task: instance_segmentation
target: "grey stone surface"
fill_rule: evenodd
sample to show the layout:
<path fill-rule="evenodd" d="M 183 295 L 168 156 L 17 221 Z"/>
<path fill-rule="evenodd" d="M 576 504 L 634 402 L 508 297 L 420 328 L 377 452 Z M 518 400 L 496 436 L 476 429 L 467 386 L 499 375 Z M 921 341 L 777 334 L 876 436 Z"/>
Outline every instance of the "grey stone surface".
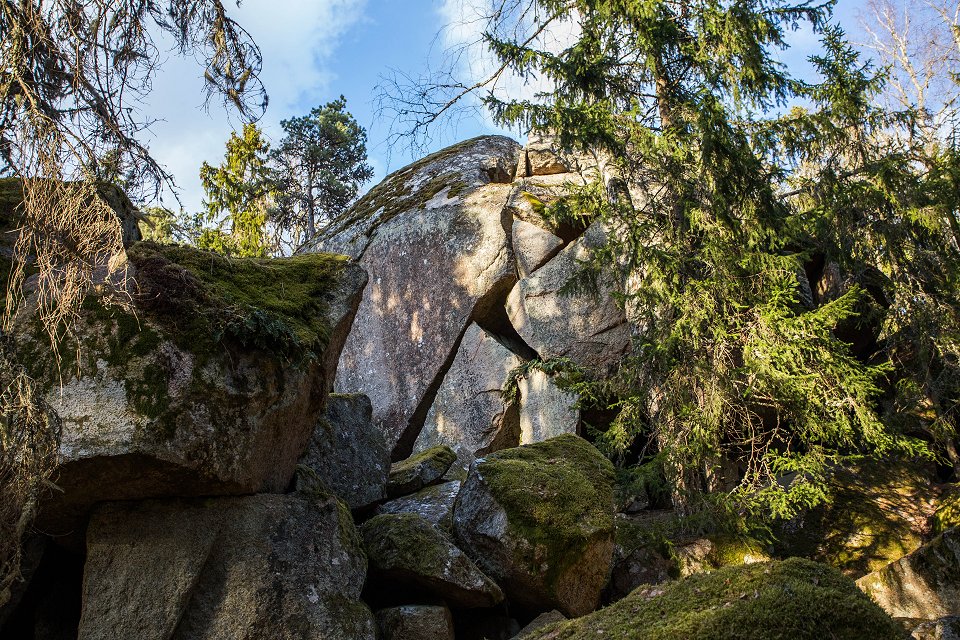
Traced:
<path fill-rule="evenodd" d="M 580 412 L 574 406 L 578 399 L 577 395 L 560 389 L 550 377 L 542 371 L 534 369 L 518 381 L 520 396 L 520 444 L 529 444 L 546 440 L 565 433 L 579 434 Z"/>
<path fill-rule="evenodd" d="M 625 315 L 608 291 L 596 296 L 586 293 L 564 295 L 560 292 L 581 267 L 577 263 L 587 259 L 592 248 L 604 243 L 605 232 L 594 224 L 584 235 L 531 275 L 520 280 L 514 287 L 507 300 L 507 312 L 511 322 L 525 342 L 544 358 L 567 356 L 580 366 L 602 372 L 614 365 L 629 346 L 630 332 Z"/>
<path fill-rule="evenodd" d="M 372 275 L 339 365 L 336 391 L 365 393 L 372 399 L 374 421 L 385 432 L 389 447 L 398 449 L 395 459 L 411 450 L 417 433 L 406 433 L 430 409 L 427 403 L 456 351 L 456 345 L 470 323 L 510 289 L 516 278 L 504 207 L 512 188 L 509 184 L 521 147 L 505 137 L 489 136 L 467 141 L 428 157 L 392 175 L 362 199 L 313 248 L 344 251 L 354 256 Z"/>
<path fill-rule="evenodd" d="M 464 336 L 456 356 L 441 385 L 413 450 L 422 451 L 441 444 L 451 447 L 457 454 L 457 463 L 465 469 L 475 457 L 504 448 L 517 445 L 519 440 L 519 418 L 516 406 L 507 404 L 502 397 L 502 389 L 511 371 L 522 363 L 521 359 L 499 343 L 476 324 L 471 324 Z"/>
<path fill-rule="evenodd" d="M 560 250 L 563 244 L 563 240 L 552 233 L 534 224 L 519 219 L 513 221 L 512 232 L 512 240 L 519 273 L 521 277 L 526 277 L 541 267 Z"/>
<path fill-rule="evenodd" d="M 449 481 L 425 488 L 415 493 L 386 502 L 377 507 L 376 514 L 414 513 L 445 530 L 450 530 L 452 526 L 452 514 L 456 498 L 461 486 L 461 481 Z"/>
<path fill-rule="evenodd" d="M 386 489 L 388 497 L 395 498 L 411 494 L 419 491 L 425 487 L 442 482 L 444 476 L 456 460 L 456 453 L 449 447 L 445 445 L 438 445 L 421 451 L 406 459 L 393 464 L 389 473 Z"/>
<path fill-rule="evenodd" d="M 331 637 L 347 640 L 374 640 L 373 615 L 359 599 L 367 567 L 359 537 L 346 507 L 332 496 L 312 500 L 293 494 L 198 500 L 171 500 L 108 504 L 98 509 L 91 518 L 87 536 L 88 558 L 84 572 L 83 609 L 79 633 L 80 640 L 127 638 L 177 640 Z"/>
<path fill-rule="evenodd" d="M 312 490 L 315 479 L 354 509 L 366 507 L 384 498 L 387 479 L 390 468 L 390 454 L 384 436 L 372 421 L 372 408 L 369 398 L 362 394 L 346 395 L 334 394 L 329 398 L 324 419 L 318 422 L 306 451 L 300 461 L 296 481 L 298 490 Z"/>
<path fill-rule="evenodd" d="M 385 585 L 395 592 L 399 585 L 411 585 L 427 590 L 457 608 L 481 608 L 492 607 L 503 600 L 503 594 L 499 587 L 489 578 L 455 545 L 445 532 L 417 514 L 403 513 L 376 516 L 363 524 L 361 530 L 370 565 L 371 583 Z"/>
<path fill-rule="evenodd" d="M 538 616 L 524 627 L 521 630 L 512 640 L 523 640 L 523 638 L 528 637 L 535 631 L 554 623 L 561 622 L 567 620 L 566 616 L 555 610 L 551 610 Z"/>

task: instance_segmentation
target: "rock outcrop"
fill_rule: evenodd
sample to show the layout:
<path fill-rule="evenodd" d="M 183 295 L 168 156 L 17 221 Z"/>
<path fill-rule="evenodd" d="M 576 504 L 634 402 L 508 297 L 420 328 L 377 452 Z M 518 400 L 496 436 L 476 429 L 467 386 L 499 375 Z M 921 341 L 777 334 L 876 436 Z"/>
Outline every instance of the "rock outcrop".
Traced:
<path fill-rule="evenodd" d="M 379 640 L 454 640 L 454 626 L 450 610 L 446 606 L 430 605 L 409 605 L 383 609 L 376 612 L 376 617 L 380 633 Z"/>
<path fill-rule="evenodd" d="M 445 445 L 437 445 L 416 454 L 404 460 L 393 464 L 389 473 L 386 489 L 388 497 L 395 498 L 411 494 L 431 485 L 440 483 L 447 472 L 456 460 L 456 453 L 449 447 Z"/>
<path fill-rule="evenodd" d="M 536 611 L 546 611 L 555 608 L 568 615 L 577 616 L 593 611 L 599 604 L 601 591 L 607 579 L 613 550 L 613 466 L 591 445 L 575 435 L 563 435 L 544 442 L 498 452 L 475 461 L 461 489 L 454 510 L 454 531 L 461 548 L 491 577 L 500 585 L 511 602 Z"/>
<path fill-rule="evenodd" d="M 517 381 L 520 398 L 519 420 L 520 424 L 520 444 L 530 444 L 543 441 L 567 433 L 579 435 L 580 413 L 574 406 L 579 398 L 574 394 L 560 389 L 550 376 L 542 371 L 534 369 Z"/>
<path fill-rule="evenodd" d="M 109 504 L 95 511 L 88 529 L 83 605 L 79 634 L 81 640 L 128 638 L 151 639 L 234 639 L 327 637 L 348 640 L 375 640 L 373 615 L 359 599 L 367 566 L 361 543 L 347 508 L 334 497 L 310 499 L 294 495 L 260 495 L 248 497 L 184 501 L 176 500 Z"/>
<path fill-rule="evenodd" d="M 505 137 L 489 136 L 464 142 L 432 155 L 387 177 L 338 220 L 312 248 L 348 254 L 373 275 L 362 300 L 356 323 L 342 354 L 336 390 L 367 393 L 373 402 L 373 414 L 399 459 L 408 454 L 463 334 L 472 320 L 484 317 L 490 306 L 503 297 L 516 280 L 508 223 L 503 216 L 521 146 Z"/>
<path fill-rule="evenodd" d="M 416 514 L 445 530 L 451 530 L 453 521 L 452 517 L 455 501 L 461 486 L 461 481 L 450 481 L 424 488 L 415 493 L 386 502 L 378 506 L 376 510 L 376 515 L 385 514 L 410 513 Z"/>

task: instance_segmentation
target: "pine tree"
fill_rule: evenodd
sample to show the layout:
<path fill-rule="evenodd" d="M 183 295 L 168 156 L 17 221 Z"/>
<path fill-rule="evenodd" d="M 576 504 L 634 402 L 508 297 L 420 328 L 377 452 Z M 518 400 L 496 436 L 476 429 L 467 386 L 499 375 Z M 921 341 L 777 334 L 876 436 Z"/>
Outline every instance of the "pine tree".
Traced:
<path fill-rule="evenodd" d="M 311 110 L 308 115 L 281 121 L 285 135 L 272 154 L 278 188 L 278 202 L 277 221 L 279 227 L 290 235 L 293 246 L 298 246 L 312 238 L 316 233 L 318 225 L 333 218 L 344 210 L 356 196 L 361 185 L 372 177 L 374 171 L 366 161 L 366 132 L 345 109 L 347 100 L 342 96 L 337 100 Z"/>

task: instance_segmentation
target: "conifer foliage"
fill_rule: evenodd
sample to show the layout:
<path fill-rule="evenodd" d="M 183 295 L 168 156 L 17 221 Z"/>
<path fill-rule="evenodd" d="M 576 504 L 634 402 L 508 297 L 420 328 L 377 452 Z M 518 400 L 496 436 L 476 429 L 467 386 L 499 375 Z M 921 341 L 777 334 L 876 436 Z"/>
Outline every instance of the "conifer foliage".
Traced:
<path fill-rule="evenodd" d="M 610 238 L 575 285 L 606 278 L 618 287 L 635 328 L 634 349 L 614 378 L 601 382 L 579 377 L 576 386 L 585 403 L 615 408 L 618 418 L 598 436 L 610 453 L 625 460 L 634 455 L 660 471 L 680 511 L 785 517 L 825 499 L 824 480 L 839 462 L 861 455 L 930 456 L 948 446 L 954 430 L 958 384 L 955 214 L 954 156 L 944 151 L 932 170 L 884 143 L 891 128 L 907 124 L 907 114 L 888 114 L 870 106 L 882 79 L 848 44 L 842 31 L 830 21 L 833 2 L 797 3 L 781 0 L 517 0 L 496 2 L 485 40 L 507 71 L 551 81 L 554 89 L 533 99 L 510 100 L 489 92 L 484 100 L 500 122 L 556 132 L 564 147 L 598 150 L 605 159 L 604 183 L 580 190 L 548 208 L 550 214 L 608 227 Z M 816 82 L 795 79 L 776 56 L 799 26 L 810 26 L 821 40 Z M 563 51 L 538 46 L 532 35 L 557 26 L 576 35 Z"/>

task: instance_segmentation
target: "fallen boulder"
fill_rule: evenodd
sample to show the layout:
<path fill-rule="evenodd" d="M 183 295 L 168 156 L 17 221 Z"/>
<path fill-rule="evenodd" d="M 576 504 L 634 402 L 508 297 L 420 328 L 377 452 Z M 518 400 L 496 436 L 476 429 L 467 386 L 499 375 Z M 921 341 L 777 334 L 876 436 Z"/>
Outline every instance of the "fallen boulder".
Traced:
<path fill-rule="evenodd" d="M 503 600 L 503 594 L 498 586 L 480 571 L 477 567 L 448 537 L 440 528 L 415 513 L 378 515 L 363 524 L 361 531 L 370 564 L 371 582 L 386 585 L 392 590 L 403 584 L 419 587 L 444 600 L 456 608 L 475 608 L 492 607 Z"/>
<path fill-rule="evenodd" d="M 445 445 L 437 445 L 416 454 L 404 460 L 394 463 L 390 470 L 386 487 L 387 496 L 395 498 L 418 492 L 425 487 L 442 482 L 444 476 L 456 460 L 456 453 L 449 447 Z"/>
<path fill-rule="evenodd" d="M 567 434 L 539 443 L 501 451 L 477 460 L 471 468 L 458 496 L 454 512 L 454 532 L 461 547 L 492 578 L 501 586 L 510 602 L 538 612 L 556 608 L 568 616 L 584 615 L 597 607 L 609 572 L 613 548 L 613 466 L 594 447 L 579 437 Z"/>
<path fill-rule="evenodd" d="M 367 507 L 385 498 L 387 477 L 390 469 L 390 452 L 381 431 L 372 423 L 372 408 L 369 398 L 361 394 L 346 395 L 333 393 L 329 399 L 325 415 L 316 425 L 307 450 L 300 459 L 296 482 L 298 491 L 313 491 L 317 480 L 328 490 L 348 504 L 352 510 Z"/>
<path fill-rule="evenodd" d="M 458 481 L 450 481 L 424 488 L 415 493 L 385 502 L 377 507 L 375 514 L 379 515 L 383 514 L 412 513 L 417 515 L 447 531 L 452 530 L 454 504 L 462 483 Z"/>
<path fill-rule="evenodd" d="M 379 610 L 375 613 L 380 633 L 380 640 L 455 640 L 454 627 L 451 613 L 447 607 L 434 605 L 407 605 Z"/>

